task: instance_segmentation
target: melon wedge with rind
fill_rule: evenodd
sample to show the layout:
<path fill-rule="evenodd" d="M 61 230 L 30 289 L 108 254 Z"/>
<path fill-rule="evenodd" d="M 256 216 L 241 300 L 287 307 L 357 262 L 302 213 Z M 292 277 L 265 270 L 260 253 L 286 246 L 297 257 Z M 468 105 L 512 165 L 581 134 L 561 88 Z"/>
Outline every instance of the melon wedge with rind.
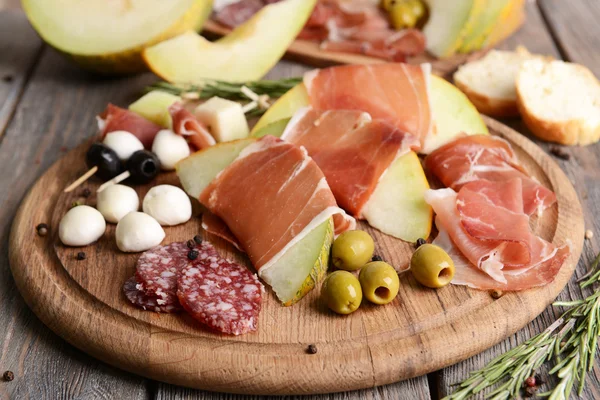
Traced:
<path fill-rule="evenodd" d="M 279 61 L 309 18 L 317 0 L 284 0 L 264 7 L 249 20 L 221 39 L 212 43 L 194 32 L 189 32 L 146 49 L 143 54 L 145 61 L 153 72 L 167 81 L 173 82 L 201 84 L 208 79 L 236 82 L 259 80 Z"/>
<path fill-rule="evenodd" d="M 266 269 L 260 269 L 259 275 L 273 290 L 285 307 L 294 304 L 310 291 L 324 276 L 328 267 L 329 254 L 334 235 L 333 224 L 333 218 L 330 217 L 324 222 L 305 233 L 305 236 L 277 258 L 275 262 Z M 230 142 L 221 143 L 195 153 L 177 164 L 176 171 L 184 190 L 192 197 L 197 198 L 216 176 L 237 158 L 241 151 L 257 139 L 248 138 Z"/>
<path fill-rule="evenodd" d="M 172 129 L 172 120 L 168 110 L 171 105 L 181 100 L 181 97 L 159 90 L 155 90 L 146 94 L 133 103 L 128 106 L 129 110 L 165 128 Z"/>
<path fill-rule="evenodd" d="M 121 0 L 117 1 L 95 0 L 22 0 L 22 6 L 30 22 L 44 41 L 86 69 L 105 74 L 126 74 L 144 71 L 146 67 L 141 57 L 142 50 L 146 47 L 178 35 L 189 30 L 200 30 L 212 10 L 212 0 Z"/>
<path fill-rule="evenodd" d="M 251 137 L 257 138 L 261 138 L 261 137 L 269 135 L 277 137 L 281 137 L 291 119 L 292 118 L 284 118 L 277 121 L 271 123 L 263 127 L 254 133 Z"/>
<path fill-rule="evenodd" d="M 256 124 L 251 131 L 251 137 L 253 135 L 267 125 L 268 125 L 282 119 L 291 118 L 298 109 L 308 106 L 311 103 L 304 83 L 300 83 L 289 90 L 282 96 L 267 110 Z"/>
<path fill-rule="evenodd" d="M 431 231 L 433 214 L 432 209 L 425 201 L 424 194 L 430 187 L 417 154 L 412 151 L 394 161 L 381 178 L 377 186 L 362 211 L 362 215 L 370 225 L 387 234 L 409 242 L 415 242 L 420 238 L 427 239 Z"/>
<path fill-rule="evenodd" d="M 428 21 L 424 27 L 423 32 L 426 38 L 427 50 L 435 56 L 441 58 L 450 56 L 454 54 L 461 44 L 461 40 L 467 35 L 470 27 L 474 20 L 474 16 L 478 11 L 482 0 L 427 0 L 430 15 Z"/>
<path fill-rule="evenodd" d="M 518 30 L 525 20 L 525 0 L 513 0 L 510 7 L 507 8 L 501 19 L 496 25 L 486 40 L 485 47 L 492 47 L 504 40 Z"/>
<path fill-rule="evenodd" d="M 506 9 L 511 6 L 512 0 L 488 0 L 486 6 L 469 35 L 464 39 L 459 50 L 462 53 L 469 53 L 483 48 L 487 38 L 501 18 Z"/>
<path fill-rule="evenodd" d="M 428 154 L 462 134 L 472 135 L 475 134 L 489 134 L 488 129 L 480 114 L 464 93 L 447 81 L 442 78 L 433 75 L 430 84 L 430 102 L 432 109 L 432 113 L 434 120 L 434 127 L 425 139 L 421 152 L 425 154 Z"/>

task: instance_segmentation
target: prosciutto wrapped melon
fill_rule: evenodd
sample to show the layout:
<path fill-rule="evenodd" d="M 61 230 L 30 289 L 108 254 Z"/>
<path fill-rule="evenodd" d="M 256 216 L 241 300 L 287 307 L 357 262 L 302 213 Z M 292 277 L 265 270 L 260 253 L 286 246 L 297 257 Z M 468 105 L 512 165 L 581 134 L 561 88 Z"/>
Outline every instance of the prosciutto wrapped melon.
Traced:
<path fill-rule="evenodd" d="M 353 227 L 356 222 L 339 208 L 321 171 L 303 149 L 270 136 L 260 139 L 248 139 L 220 144 L 197 153 L 178 164 L 177 171 L 183 186 L 190 195 L 197 198 L 213 214 L 220 218 L 204 219 L 205 227 L 210 231 L 225 232 L 215 222 L 221 220 L 226 226 L 240 248 L 245 251 L 261 278 L 272 287 L 275 293 L 284 305 L 290 305 L 302 298 L 323 276 L 327 268 L 329 250 L 333 239 L 333 231 L 340 232 Z"/>

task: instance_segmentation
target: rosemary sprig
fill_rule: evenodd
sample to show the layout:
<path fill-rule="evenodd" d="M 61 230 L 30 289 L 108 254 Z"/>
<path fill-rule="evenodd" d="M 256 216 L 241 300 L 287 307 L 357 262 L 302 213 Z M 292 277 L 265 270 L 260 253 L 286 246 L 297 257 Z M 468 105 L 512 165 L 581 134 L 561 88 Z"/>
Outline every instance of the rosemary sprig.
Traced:
<path fill-rule="evenodd" d="M 187 99 L 207 99 L 216 96 L 237 101 L 254 101 L 255 99 L 248 95 L 247 91 L 243 89 L 245 87 L 258 96 L 267 96 L 268 100 L 280 97 L 293 87 L 302 82 L 302 78 L 296 77 L 276 80 L 263 80 L 240 83 L 233 83 L 216 80 L 207 80 L 201 84 L 176 84 L 165 82 L 158 82 L 146 88 L 146 91 L 159 90 L 177 95 Z M 256 107 L 251 109 L 246 113 L 251 116 L 256 116 L 260 115 L 266 111 L 266 107 Z"/>
<path fill-rule="evenodd" d="M 496 386 L 486 397 L 495 400 L 517 398 L 527 378 L 531 377 L 544 362 L 554 359 L 557 363 L 549 373 L 560 378 L 557 386 L 549 392 L 538 394 L 538 396 L 548 396 L 550 400 L 564 400 L 568 399 L 575 384 L 578 383 L 578 394 L 581 395 L 585 385 L 586 374 L 593 368 L 597 347 L 597 341 L 600 334 L 600 289 L 584 299 L 566 302 L 554 302 L 554 306 L 568 307 L 561 317 L 545 330 L 522 344 L 497 357 L 480 370 L 472 372 L 468 378 L 460 384 L 457 390 L 445 398 L 445 400 L 459 400 L 466 399 L 486 389 Z M 591 265 L 585 280 L 579 284 L 584 289 L 600 281 L 600 253 Z"/>

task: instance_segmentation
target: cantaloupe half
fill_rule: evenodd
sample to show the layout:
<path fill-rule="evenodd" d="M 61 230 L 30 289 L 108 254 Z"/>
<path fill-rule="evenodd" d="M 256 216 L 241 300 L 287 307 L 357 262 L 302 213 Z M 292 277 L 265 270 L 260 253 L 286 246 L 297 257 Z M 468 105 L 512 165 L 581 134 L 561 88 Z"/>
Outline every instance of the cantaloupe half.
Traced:
<path fill-rule="evenodd" d="M 280 301 L 286 306 L 292 305 L 299 300 L 315 286 L 324 276 L 328 267 L 329 254 L 334 235 L 333 226 L 333 219 L 330 218 L 309 232 L 298 242 L 291 247 L 272 265 L 267 269 L 260 270 L 258 274 L 273 290 Z M 221 143 L 198 152 L 179 162 L 176 167 L 177 174 L 185 191 L 194 198 L 198 198 L 201 193 L 216 176 L 220 172 L 233 162 L 244 148 L 256 140 L 251 138 L 229 142 Z"/>
<path fill-rule="evenodd" d="M 241 82 L 261 79 L 280 59 L 307 21 L 317 0 L 284 0 L 264 7 L 249 20 L 235 29 L 231 33 L 215 42 L 211 42 L 194 32 L 189 32 L 146 49 L 143 54 L 145 60 L 152 71 L 162 78 L 170 82 L 201 83 L 207 79 Z"/>
<path fill-rule="evenodd" d="M 500 21 L 502 16 L 514 1 L 512 0 L 487 0 L 486 6 L 474 25 L 472 31 L 464 38 L 460 47 L 459 52 L 464 53 L 472 52 L 483 48 L 486 40 L 494 28 Z"/>
<path fill-rule="evenodd" d="M 121 74 L 138 72 L 146 69 L 140 54 L 144 48 L 175 36 L 189 30 L 199 30 L 212 11 L 212 0 L 22 0 L 22 5 L 32 25 L 46 42 L 85 68 L 97 72 L 108 74 Z"/>

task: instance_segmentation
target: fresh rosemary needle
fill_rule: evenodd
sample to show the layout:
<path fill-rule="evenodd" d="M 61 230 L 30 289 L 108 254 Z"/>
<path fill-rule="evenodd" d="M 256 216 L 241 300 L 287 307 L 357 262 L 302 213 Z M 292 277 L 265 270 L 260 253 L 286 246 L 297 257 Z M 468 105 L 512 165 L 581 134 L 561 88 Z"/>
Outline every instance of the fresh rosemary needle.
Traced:
<path fill-rule="evenodd" d="M 472 372 L 466 380 L 459 384 L 459 388 L 443 399 L 448 400 L 459 400 L 466 399 L 488 388 L 494 388 L 485 398 L 496 400 L 517 398 L 527 378 L 531 377 L 543 363 L 552 359 L 556 364 L 548 373 L 557 376 L 559 383 L 550 391 L 538 394 L 553 400 L 567 400 L 576 384 L 579 396 L 584 388 L 586 375 L 593 367 L 597 349 L 597 341 L 600 334 L 600 290 L 597 290 L 583 300 L 553 302 L 553 306 L 567 307 L 562 316 L 542 332 L 516 347 L 497 357 L 480 370 Z M 600 281 L 600 254 L 598 254 L 580 286 L 584 289 Z"/>
<path fill-rule="evenodd" d="M 208 80 L 201 84 L 177 84 L 165 82 L 158 82 L 146 88 L 146 91 L 158 90 L 181 96 L 188 99 L 207 99 L 216 96 L 237 101 L 254 101 L 255 99 L 248 95 L 248 91 L 243 89 L 244 87 L 248 89 L 253 93 L 259 96 L 265 95 L 272 99 L 280 97 L 302 81 L 302 77 L 295 77 L 276 80 L 265 80 L 237 83 L 233 83 L 215 80 Z M 258 116 L 266 111 L 267 107 L 255 107 L 245 113 L 250 116 Z"/>

